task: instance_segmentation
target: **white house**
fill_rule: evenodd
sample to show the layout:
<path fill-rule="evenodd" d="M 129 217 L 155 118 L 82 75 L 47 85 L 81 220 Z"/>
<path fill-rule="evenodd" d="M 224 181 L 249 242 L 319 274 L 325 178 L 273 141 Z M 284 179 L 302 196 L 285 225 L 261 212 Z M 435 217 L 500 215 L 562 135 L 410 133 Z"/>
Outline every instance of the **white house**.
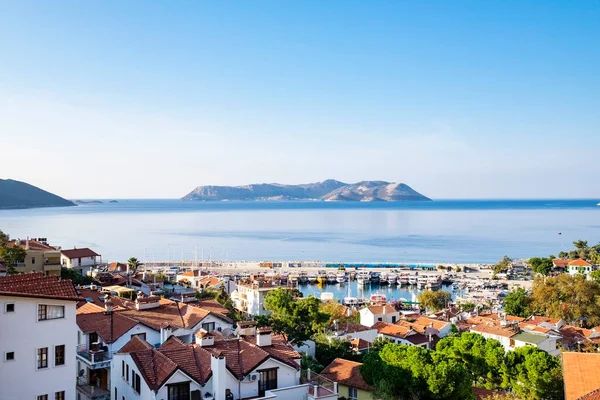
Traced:
<path fill-rule="evenodd" d="M 421 334 L 410 328 L 400 325 L 383 322 L 379 322 L 372 326 L 378 330 L 378 337 L 384 338 L 390 340 L 395 343 L 412 346 L 420 346 L 432 349 L 434 341 L 438 340 L 436 332 L 431 332 L 427 335 Z"/>
<path fill-rule="evenodd" d="M 300 386 L 300 355 L 280 336 L 274 336 L 270 329 L 261 329 L 253 336 L 235 337 L 228 339 L 216 332 L 199 332 L 196 336 L 196 344 L 186 344 L 177 338 L 171 337 L 157 349 L 135 336 L 113 359 L 111 372 L 112 395 L 120 400 L 122 395 L 127 399 L 168 400 L 186 398 L 219 400 L 262 397 L 267 396 L 269 391 Z M 303 395 L 306 395 L 309 388 L 305 388 Z"/>
<path fill-rule="evenodd" d="M 452 331 L 452 324 L 450 322 L 424 316 L 421 316 L 411 321 L 405 320 L 400 320 L 397 324 L 409 327 L 417 332 L 427 335 L 429 335 L 431 331 L 435 333 L 439 338 L 443 338 L 449 335 Z"/>
<path fill-rule="evenodd" d="M 0 277 L 0 368 L 0 399 L 5 400 L 38 399 L 75 400 L 76 359 L 75 354 L 77 339 L 76 304 L 79 297 L 71 281 L 61 280 L 54 276 L 45 276 L 42 272 Z"/>
<path fill-rule="evenodd" d="M 268 292 L 277 289 L 278 286 L 274 285 L 270 282 L 262 279 L 258 279 L 250 282 L 238 283 L 237 287 L 231 294 L 231 299 L 236 309 L 248 315 L 268 315 L 269 311 L 264 308 L 264 301 Z"/>
<path fill-rule="evenodd" d="M 517 335 L 520 331 L 518 325 L 500 326 L 484 323 L 472 326 L 470 329 L 471 332 L 477 333 L 483 336 L 487 339 L 494 339 L 500 342 L 506 351 L 510 351 L 514 346 L 514 341 L 512 338 Z"/>
<path fill-rule="evenodd" d="M 381 305 L 372 305 L 368 307 L 365 307 L 359 311 L 360 317 L 360 323 L 365 326 L 370 327 L 379 322 L 383 322 L 392 324 L 396 323 L 399 319 L 399 312 L 392 306 L 388 304 L 383 304 Z"/>
<path fill-rule="evenodd" d="M 92 250 L 88 248 L 83 248 L 79 249 L 75 248 L 73 249 L 61 250 L 61 262 L 62 266 L 69 268 L 73 268 L 78 269 L 82 271 L 86 271 L 91 269 L 97 266 L 102 264 L 101 256 Z"/>
<path fill-rule="evenodd" d="M 571 260 L 567 265 L 566 270 L 570 275 L 576 275 L 581 274 L 585 275 L 589 279 L 590 274 L 594 269 L 593 265 L 582 259 Z"/>
<path fill-rule="evenodd" d="M 536 347 L 554 356 L 558 356 L 561 353 L 557 346 L 557 338 L 549 335 L 523 332 L 512 337 L 513 345 L 511 350 L 521 347 L 530 346 Z"/>

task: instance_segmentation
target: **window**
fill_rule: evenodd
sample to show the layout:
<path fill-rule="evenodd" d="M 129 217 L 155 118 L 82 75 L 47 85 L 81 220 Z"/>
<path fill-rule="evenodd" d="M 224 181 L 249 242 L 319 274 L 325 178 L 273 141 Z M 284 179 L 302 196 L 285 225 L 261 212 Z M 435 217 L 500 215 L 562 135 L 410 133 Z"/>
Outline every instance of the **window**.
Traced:
<path fill-rule="evenodd" d="M 59 346 L 55 346 L 55 366 L 65 365 L 65 345 L 57 345 Z"/>
<path fill-rule="evenodd" d="M 126 381 L 129 382 L 129 367 L 130 366 L 126 365 Z"/>
<path fill-rule="evenodd" d="M 397 317 L 396 316 L 392 316 L 392 323 L 396 323 Z"/>
<path fill-rule="evenodd" d="M 48 400 L 48 395 L 46 394 L 42 395 L 38 395 L 37 397 L 37 400 Z"/>
<path fill-rule="evenodd" d="M 262 397 L 265 395 L 265 390 L 277 389 L 277 368 L 268 369 L 260 371 L 259 390 L 259 396 Z"/>
<path fill-rule="evenodd" d="M 13 303 L 7 303 L 5 306 L 5 312 L 7 313 L 16 311 L 15 310 L 15 304 Z"/>
<path fill-rule="evenodd" d="M 349 400 L 357 400 L 358 398 L 358 393 L 357 388 L 351 387 L 349 387 L 349 397 L 348 395 Z"/>
<path fill-rule="evenodd" d="M 190 396 L 189 385 L 189 381 L 184 383 L 175 384 L 171 385 L 167 385 L 168 393 L 168 400 L 189 400 Z"/>
<path fill-rule="evenodd" d="M 140 375 L 139 375 L 134 372 L 132 372 L 132 387 L 134 388 L 135 392 L 139 394 L 140 393 L 141 379 Z"/>
<path fill-rule="evenodd" d="M 380 322 L 382 322 L 383 318 L 381 317 L 379 317 L 378 320 Z"/>
<path fill-rule="evenodd" d="M 55 319 L 64 318 L 64 306 L 53 305 L 49 305 L 40 304 L 38 307 L 38 321 L 44 320 L 48 320 Z"/>
<path fill-rule="evenodd" d="M 65 391 L 55 392 L 55 400 L 65 400 Z"/>
<path fill-rule="evenodd" d="M 38 369 L 47 368 L 48 366 L 48 357 L 47 359 L 48 353 L 48 348 L 39 348 L 37 351 L 37 367 Z"/>
<path fill-rule="evenodd" d="M 123 378 L 125 375 L 125 362 L 123 359 L 122 363 L 122 367 L 121 374 Z M 117 396 L 114 397 L 117 398 Z"/>
<path fill-rule="evenodd" d="M 115 387 L 114 390 L 114 399 L 117 400 L 118 398 L 118 394 L 117 387 Z"/>
<path fill-rule="evenodd" d="M 13 352 L 6 352 L 5 355 L 5 361 L 13 361 L 15 358 L 15 353 Z"/>
<path fill-rule="evenodd" d="M 136 336 L 141 339 L 146 340 L 146 333 L 138 333 L 136 334 L 132 334 L 131 337 L 132 338 Z"/>
<path fill-rule="evenodd" d="M 213 322 L 209 323 L 203 323 L 202 325 L 202 329 L 206 330 L 207 332 L 211 332 L 215 330 L 215 323 Z"/>

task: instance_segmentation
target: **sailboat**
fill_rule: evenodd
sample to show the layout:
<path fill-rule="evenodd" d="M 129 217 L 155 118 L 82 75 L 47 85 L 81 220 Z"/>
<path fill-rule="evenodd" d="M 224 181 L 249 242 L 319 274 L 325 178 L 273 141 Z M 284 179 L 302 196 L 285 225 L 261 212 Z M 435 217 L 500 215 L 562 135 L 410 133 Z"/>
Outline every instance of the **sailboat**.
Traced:
<path fill-rule="evenodd" d="M 358 306 L 360 302 L 358 298 L 356 297 L 351 296 L 351 293 L 350 286 L 348 286 L 348 292 L 347 296 L 343 298 L 342 303 L 344 305 L 350 307 L 354 306 Z"/>

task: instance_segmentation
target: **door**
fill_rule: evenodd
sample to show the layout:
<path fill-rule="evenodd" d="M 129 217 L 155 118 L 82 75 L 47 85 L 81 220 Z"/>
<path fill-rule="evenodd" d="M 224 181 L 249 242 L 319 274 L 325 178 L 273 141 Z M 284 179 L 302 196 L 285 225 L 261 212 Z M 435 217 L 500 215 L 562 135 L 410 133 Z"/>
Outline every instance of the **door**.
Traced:
<path fill-rule="evenodd" d="M 260 371 L 259 390 L 259 396 L 262 397 L 265 395 L 265 390 L 277 389 L 277 367 L 272 369 L 264 370 Z"/>

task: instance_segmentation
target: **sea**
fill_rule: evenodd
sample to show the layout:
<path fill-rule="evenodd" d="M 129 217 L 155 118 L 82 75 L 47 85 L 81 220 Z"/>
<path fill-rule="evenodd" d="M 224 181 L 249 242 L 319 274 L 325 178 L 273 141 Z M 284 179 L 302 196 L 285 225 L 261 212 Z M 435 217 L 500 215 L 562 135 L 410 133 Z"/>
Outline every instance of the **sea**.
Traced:
<path fill-rule="evenodd" d="M 45 237 L 50 244 L 68 248 L 90 247 L 102 256 L 103 261 L 122 261 L 132 257 L 145 261 L 218 260 L 279 261 L 320 261 L 334 263 L 396 263 L 419 264 L 454 263 L 493 263 L 507 255 L 512 258 L 525 258 L 548 255 L 570 250 L 574 240 L 587 240 L 591 245 L 600 242 L 600 209 L 598 199 L 556 200 L 439 200 L 428 202 L 363 203 L 332 202 L 199 202 L 175 200 L 137 200 L 117 199 L 118 203 L 88 204 L 70 207 L 11 210 L 0 210 L 0 230 L 9 233 L 12 238 Z"/>

